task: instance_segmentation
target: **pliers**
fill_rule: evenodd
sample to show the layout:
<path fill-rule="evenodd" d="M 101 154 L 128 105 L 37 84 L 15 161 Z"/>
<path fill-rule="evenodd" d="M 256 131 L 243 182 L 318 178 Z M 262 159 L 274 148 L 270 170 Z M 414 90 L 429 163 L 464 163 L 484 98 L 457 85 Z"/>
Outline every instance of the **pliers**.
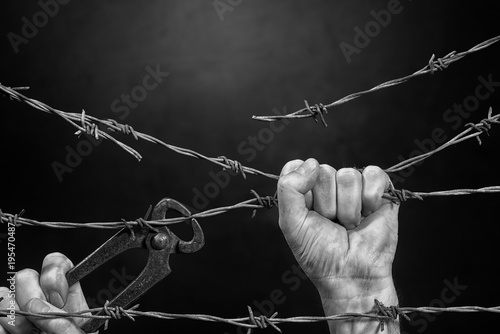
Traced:
<path fill-rule="evenodd" d="M 179 238 L 165 226 L 153 229 L 143 224 L 138 224 L 133 227 L 123 228 L 66 274 L 69 287 L 79 281 L 100 266 L 112 258 L 125 251 L 132 248 L 143 248 L 148 250 L 149 254 L 145 268 L 131 283 L 107 304 L 108 307 L 127 307 L 158 282 L 170 274 L 169 258 L 171 253 L 194 253 L 204 246 L 204 235 L 200 225 L 195 218 L 190 218 L 193 231 L 193 238 L 189 241 L 185 241 Z M 153 208 L 152 220 L 160 220 L 165 219 L 168 210 L 176 211 L 186 217 L 191 215 L 190 211 L 178 201 L 168 198 L 164 198 Z M 95 332 L 99 327 L 105 323 L 106 319 L 92 318 L 81 327 L 87 333 Z"/>

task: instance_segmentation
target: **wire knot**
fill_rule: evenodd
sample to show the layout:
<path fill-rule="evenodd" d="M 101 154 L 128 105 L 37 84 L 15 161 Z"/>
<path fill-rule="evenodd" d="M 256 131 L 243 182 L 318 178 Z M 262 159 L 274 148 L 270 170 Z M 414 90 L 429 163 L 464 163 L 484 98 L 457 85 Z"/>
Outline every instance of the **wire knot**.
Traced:
<path fill-rule="evenodd" d="M 311 106 L 308 104 L 307 100 L 303 100 L 306 106 L 307 111 L 312 115 L 312 117 L 317 124 L 318 122 L 317 116 L 319 115 L 323 125 L 327 128 L 327 124 L 323 115 L 328 113 L 327 107 L 322 104 L 322 103 Z"/>
<path fill-rule="evenodd" d="M 110 318 L 117 319 L 121 319 L 123 315 L 124 316 L 132 320 L 132 321 L 136 321 L 135 320 L 132 315 L 129 314 L 128 311 L 133 310 L 135 310 L 138 306 L 139 308 L 139 304 L 135 305 L 127 310 L 120 306 L 113 307 L 109 307 L 110 302 L 107 299 L 102 309 Z M 110 319 L 107 319 L 104 326 L 104 330 L 107 330 L 109 322 Z"/>
<path fill-rule="evenodd" d="M 384 319 L 378 319 L 380 323 L 382 333 L 384 331 L 384 327 L 385 323 L 384 320 L 387 320 L 387 318 L 391 319 L 396 320 L 398 316 L 403 316 L 406 320 L 410 321 L 410 319 L 406 314 L 402 312 L 398 306 L 386 306 L 381 302 L 379 300 L 375 299 L 375 305 L 373 310 L 377 316 L 382 316 L 386 318 Z"/>
<path fill-rule="evenodd" d="M 409 199 L 416 199 L 423 200 L 423 197 L 409 190 L 403 189 L 395 189 L 391 182 L 391 184 L 387 192 L 383 196 L 383 198 L 391 200 L 394 204 L 399 204 L 408 200 Z"/>
<path fill-rule="evenodd" d="M 456 51 L 453 51 L 441 58 L 437 58 L 435 61 L 435 54 L 432 55 L 430 59 L 428 64 L 430 71 L 431 75 L 432 74 L 438 70 L 442 71 L 444 69 L 448 67 L 451 62 L 450 60 L 456 55 Z"/>
<path fill-rule="evenodd" d="M 254 190 L 250 190 L 250 192 L 254 195 L 257 200 L 258 204 L 262 206 L 267 209 L 269 209 L 273 207 L 278 205 L 277 194 L 276 192 L 273 196 L 268 196 L 262 197 Z M 252 218 L 254 218 L 256 214 L 257 209 L 254 209 L 252 214 Z"/>
<path fill-rule="evenodd" d="M 498 124 L 500 124 L 500 121 L 498 121 L 498 115 L 492 116 L 492 109 L 490 106 L 488 113 L 488 117 L 483 119 L 478 123 L 476 124 L 472 123 L 468 123 L 464 126 L 469 127 L 475 129 L 479 134 L 475 137 L 478 141 L 479 145 L 483 144 L 482 143 L 480 138 L 479 135 L 484 132 L 485 133 L 489 136 L 489 130 L 490 130 L 493 123 Z"/>
<path fill-rule="evenodd" d="M 139 139 L 133 127 L 127 124 L 122 124 L 113 119 L 108 119 L 107 121 L 111 124 L 108 127 L 109 130 L 115 132 L 117 131 L 127 135 L 132 134 L 135 140 Z"/>
<path fill-rule="evenodd" d="M 224 167 L 223 170 L 231 169 L 233 172 L 237 174 L 241 173 L 241 174 L 245 180 L 246 178 L 246 176 L 243 165 L 239 162 L 235 160 L 228 159 L 227 157 L 223 156 L 219 156 L 218 158 L 223 160 L 227 167 Z"/>
<path fill-rule="evenodd" d="M 142 228 L 146 228 L 150 230 L 156 232 L 154 233 L 159 233 L 159 229 L 153 226 L 147 221 L 143 218 L 139 218 L 135 220 L 140 227 Z"/>
<path fill-rule="evenodd" d="M 22 224 L 17 222 L 18 219 L 25 213 L 25 209 L 22 209 L 19 214 L 12 215 L 8 215 L 4 214 L 2 210 L 0 208 L 0 221 L 3 223 L 5 219 L 8 223 L 9 224 L 13 225 L 16 227 L 21 226 Z"/>
<path fill-rule="evenodd" d="M 150 205 L 144 217 L 145 218 L 139 218 L 134 221 L 142 228 L 147 228 L 157 233 L 159 233 L 159 229 L 149 224 L 147 220 L 152 210 L 152 206 Z M 125 226 L 130 232 L 131 234 L 132 240 L 135 240 L 135 234 L 133 229 L 133 225 L 125 219 L 121 219 L 121 220 Z"/>
<path fill-rule="evenodd" d="M 247 306 L 249 314 L 249 321 L 250 323 L 258 328 L 262 329 L 266 328 L 269 324 L 272 327 L 277 331 L 281 333 L 282 332 L 280 328 L 278 327 L 272 322 L 269 320 L 276 317 L 278 313 L 274 312 L 269 318 L 264 315 L 256 316 L 254 314 L 250 306 Z M 252 333 L 253 328 L 248 328 L 247 333 L 248 334 Z"/>
<path fill-rule="evenodd" d="M 97 141 L 99 138 L 99 130 L 98 126 L 94 123 L 91 123 L 86 120 L 85 110 L 83 109 L 82 108 L 81 119 L 81 127 L 83 127 L 74 133 L 79 137 L 82 133 L 86 133 L 88 135 L 94 137 Z"/>

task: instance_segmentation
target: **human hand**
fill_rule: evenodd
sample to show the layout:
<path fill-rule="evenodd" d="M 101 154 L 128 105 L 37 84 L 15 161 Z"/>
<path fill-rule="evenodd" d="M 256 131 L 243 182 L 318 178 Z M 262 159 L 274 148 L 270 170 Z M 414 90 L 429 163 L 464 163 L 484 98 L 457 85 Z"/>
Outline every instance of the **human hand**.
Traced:
<path fill-rule="evenodd" d="M 73 263 L 64 255 L 60 253 L 51 253 L 44 258 L 40 274 L 32 269 L 23 269 L 15 274 L 15 299 L 9 295 L 9 288 L 0 286 L 0 297 L 4 297 L 0 304 L 0 309 L 8 309 L 13 304 L 16 310 L 26 311 L 35 313 L 44 312 L 76 312 L 89 309 L 78 281 L 69 288 L 65 275 L 73 267 Z M 25 317 L 16 314 L 14 319 L 7 317 L 0 317 L 0 333 L 22 334 L 35 333 L 41 331 L 50 334 L 77 334 L 84 333 L 79 327 L 85 323 L 86 319 L 82 318 L 58 318 L 48 319 L 36 317 Z"/>
<path fill-rule="evenodd" d="M 279 225 L 295 257 L 302 268 L 318 289 L 326 315 L 353 312 L 363 313 L 372 310 L 375 298 L 387 305 L 397 305 L 397 298 L 392 277 L 392 264 L 395 254 L 398 236 L 398 205 L 381 197 L 390 184 L 390 179 L 380 168 L 373 166 L 366 167 L 362 173 L 353 168 L 343 168 L 337 171 L 329 165 L 320 165 L 313 158 L 306 161 L 296 160 L 287 163 L 283 168 L 278 183 Z M 331 333 L 362 333 L 375 332 L 379 324 L 377 320 L 329 321 Z M 399 332 L 397 324 L 389 327 L 390 333 Z"/>

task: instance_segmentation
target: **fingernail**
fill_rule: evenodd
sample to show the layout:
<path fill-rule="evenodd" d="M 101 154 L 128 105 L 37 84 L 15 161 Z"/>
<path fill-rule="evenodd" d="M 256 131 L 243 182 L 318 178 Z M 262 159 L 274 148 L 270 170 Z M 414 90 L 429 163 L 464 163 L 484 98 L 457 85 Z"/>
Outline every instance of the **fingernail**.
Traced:
<path fill-rule="evenodd" d="M 29 311 L 33 313 L 46 312 L 48 312 L 50 309 L 50 305 L 49 305 L 40 299 L 36 298 L 33 298 L 30 302 L 28 308 Z"/>
<path fill-rule="evenodd" d="M 61 308 L 64 306 L 64 302 L 60 294 L 56 292 L 53 292 L 49 293 L 49 302 L 53 305 L 59 308 Z"/>
<path fill-rule="evenodd" d="M 307 159 L 302 165 L 296 169 L 296 172 L 301 173 L 299 174 L 305 175 L 311 173 L 316 168 L 317 164 L 316 160 L 312 159 Z"/>

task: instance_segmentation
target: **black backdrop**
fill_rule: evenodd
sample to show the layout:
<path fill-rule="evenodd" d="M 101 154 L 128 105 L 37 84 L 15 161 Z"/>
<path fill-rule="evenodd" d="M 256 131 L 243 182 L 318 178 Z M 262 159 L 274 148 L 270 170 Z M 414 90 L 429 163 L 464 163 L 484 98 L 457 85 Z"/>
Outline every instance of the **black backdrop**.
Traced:
<path fill-rule="evenodd" d="M 453 50 L 462 51 L 498 34 L 498 14 L 493 1 L 458 2 L 448 1 L 402 1 L 384 26 L 373 24 L 375 14 L 397 3 L 393 1 L 231 1 L 73 1 L 48 8 L 52 17 L 40 13 L 45 2 L 21 1 L 5 3 L 0 13 L 1 45 L 0 83 L 9 86 L 31 86 L 25 94 L 59 109 L 116 119 L 172 144 L 189 148 L 210 156 L 225 155 L 246 165 L 276 174 L 291 159 L 313 157 L 336 168 L 369 165 L 391 166 L 419 147 L 417 141 L 429 144 L 435 128 L 449 138 L 463 129 L 464 123 L 481 121 L 490 105 L 498 112 L 498 84 L 487 98 L 474 105 L 476 90 L 482 78 L 500 81 L 498 58 L 500 44 L 470 55 L 444 70 L 352 101 L 334 109 L 327 115 L 327 129 L 307 118 L 271 129 L 269 124 L 251 120 L 253 114 L 272 114 L 274 109 L 290 112 L 303 107 L 303 100 L 328 103 L 356 91 L 367 89 L 386 80 L 410 74 L 424 66 L 433 53 L 441 57 Z M 224 187 L 209 185 L 221 169 L 208 162 L 182 156 L 155 145 L 119 136 L 144 156 L 140 163 L 111 142 L 86 145 L 63 120 L 2 97 L 0 101 L 1 183 L 0 208 L 11 213 L 26 209 L 26 217 L 41 220 L 88 222 L 137 218 L 163 197 L 174 197 L 195 211 L 236 203 L 250 198 L 250 188 L 264 195 L 274 194 L 275 181 L 259 176 L 232 176 Z M 246 316 L 246 304 L 265 311 L 277 310 L 280 317 L 323 314 L 319 298 L 312 284 L 293 271 L 295 261 L 277 225 L 277 209 L 251 214 L 249 209 L 201 220 L 207 244 L 198 254 L 171 257 L 173 273 L 140 300 L 141 309 L 178 313 L 206 313 L 227 317 Z M 404 202 L 400 216 L 400 240 L 393 273 L 402 306 L 500 305 L 496 272 L 498 260 L 498 195 L 477 195 Z M 495 128 L 480 147 L 474 139 L 436 155 L 417 168 L 398 186 L 421 191 L 479 187 L 500 184 L 495 157 L 500 138 Z M 45 253 L 62 251 L 77 263 L 115 232 L 91 229 L 63 230 L 19 226 L 16 233 L 16 269 L 28 267 L 39 269 Z M 408 333 L 456 333 L 495 326 L 496 315 L 474 314 L 469 315 L 443 314 L 435 318 L 416 315 L 412 323 L 403 322 Z M 110 263 L 82 283 L 89 298 L 106 298 L 108 289 L 120 286 L 113 278 L 120 275 L 124 281 L 141 270 L 145 255 L 134 251 Z M 133 323 L 127 320 L 111 322 L 109 332 L 186 332 L 237 333 L 235 326 L 182 320 L 168 321 L 142 318 Z M 54 171 L 54 162 L 64 164 L 69 150 L 81 148 L 93 151 L 58 177 Z M 327 332 L 326 323 L 282 325 L 285 334 L 307 331 Z M 474 111 L 466 118 L 447 110 L 465 102 Z M 149 68 L 165 72 L 157 86 L 151 79 L 142 87 Z M 372 29 L 370 41 L 355 38 L 355 26 L 363 30 L 367 24 Z M 38 31 L 23 31 L 29 38 L 10 41 L 35 19 Z M 358 49 L 346 58 L 340 45 L 357 45 Z M 446 282 L 460 284 L 460 289 L 451 294 Z M 197 190 L 208 199 L 195 202 Z M 135 96 L 128 106 L 123 94 Z"/>

